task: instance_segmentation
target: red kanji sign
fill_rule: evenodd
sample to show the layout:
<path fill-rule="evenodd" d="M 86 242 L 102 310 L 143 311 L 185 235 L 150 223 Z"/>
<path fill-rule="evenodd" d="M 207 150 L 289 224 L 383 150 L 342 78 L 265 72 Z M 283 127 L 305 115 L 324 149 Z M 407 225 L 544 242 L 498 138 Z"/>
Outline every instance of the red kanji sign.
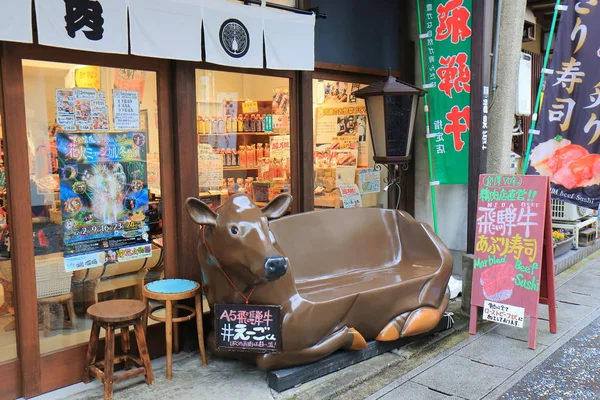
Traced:
<path fill-rule="evenodd" d="M 462 150 L 465 143 L 461 136 L 469 130 L 470 118 L 470 106 L 465 106 L 462 110 L 456 105 L 451 108 L 450 112 L 446 113 L 446 119 L 450 122 L 444 126 L 444 134 L 453 135 L 453 141 L 454 147 L 457 152 Z"/>
<path fill-rule="evenodd" d="M 468 54 L 461 52 L 456 55 L 445 57 L 441 57 L 439 62 L 441 66 L 436 71 L 437 75 L 440 79 L 440 82 L 438 86 L 439 90 L 443 91 L 448 97 L 452 98 L 452 89 L 457 93 L 464 91 L 470 94 L 470 85 L 471 73 L 468 63 Z"/>
<path fill-rule="evenodd" d="M 467 8 L 463 6 L 463 0 L 450 0 L 444 5 L 440 4 L 437 8 L 438 18 L 439 24 L 436 30 L 435 40 L 440 41 L 444 40 L 450 37 L 452 43 L 456 44 L 460 41 L 464 41 L 471 36 L 471 30 L 468 25 L 468 22 L 471 14 Z"/>

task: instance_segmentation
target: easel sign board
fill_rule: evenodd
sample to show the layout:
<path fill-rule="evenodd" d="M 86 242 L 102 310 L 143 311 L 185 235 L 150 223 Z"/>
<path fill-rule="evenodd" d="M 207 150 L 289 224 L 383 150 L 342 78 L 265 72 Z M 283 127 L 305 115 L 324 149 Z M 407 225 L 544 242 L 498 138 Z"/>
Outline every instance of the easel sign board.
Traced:
<path fill-rule="evenodd" d="M 484 319 L 513 326 L 517 329 L 523 327 L 524 316 L 530 317 L 529 334 L 529 348 L 535 348 L 537 328 L 538 304 L 548 304 L 550 308 L 550 331 L 556 333 L 556 315 L 554 285 L 554 272 L 549 179 L 543 176 L 503 175 L 480 175 L 478 197 L 470 323 L 470 334 L 476 333 L 477 307 L 483 307 Z"/>

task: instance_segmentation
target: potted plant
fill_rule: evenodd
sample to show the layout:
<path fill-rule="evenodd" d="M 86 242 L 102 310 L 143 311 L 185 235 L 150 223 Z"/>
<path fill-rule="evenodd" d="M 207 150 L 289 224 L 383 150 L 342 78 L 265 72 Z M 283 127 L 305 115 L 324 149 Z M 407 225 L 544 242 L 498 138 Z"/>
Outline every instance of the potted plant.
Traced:
<path fill-rule="evenodd" d="M 573 237 L 571 233 L 566 232 L 562 229 L 554 229 L 552 235 L 553 239 L 554 253 L 555 258 L 567 252 L 572 248 L 573 244 Z"/>

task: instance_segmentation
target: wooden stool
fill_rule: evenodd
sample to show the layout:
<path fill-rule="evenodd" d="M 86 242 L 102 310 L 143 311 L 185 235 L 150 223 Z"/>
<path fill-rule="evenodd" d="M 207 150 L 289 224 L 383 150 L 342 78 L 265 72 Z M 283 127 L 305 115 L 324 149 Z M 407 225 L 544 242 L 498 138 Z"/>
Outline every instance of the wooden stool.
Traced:
<path fill-rule="evenodd" d="M 167 366 L 167 379 L 170 380 L 172 376 L 172 354 L 173 344 L 175 348 L 175 353 L 179 351 L 177 323 L 181 322 L 188 321 L 195 317 L 197 326 L 199 346 L 203 366 L 207 365 L 204 343 L 202 316 L 203 316 L 200 286 L 197 282 L 181 279 L 164 279 L 145 284 L 143 292 L 148 307 L 149 300 L 165 301 L 165 306 L 161 305 L 153 308 L 148 312 L 148 317 L 156 321 L 165 322 L 166 336 Z M 195 309 L 185 305 L 175 304 L 175 301 L 195 298 Z M 187 310 L 189 314 L 182 317 L 173 317 L 172 313 L 178 309 Z M 161 317 L 154 315 L 155 311 L 165 309 L 166 318 Z M 174 323 L 175 339 L 173 343 L 173 323 Z"/>
<path fill-rule="evenodd" d="M 41 307 L 43 312 L 43 322 L 44 336 L 49 336 L 52 329 L 50 319 L 51 315 L 50 310 L 50 305 L 54 303 L 60 304 L 61 306 L 66 303 L 68 315 L 69 315 L 69 324 L 64 323 L 64 327 L 69 327 L 73 329 L 77 328 L 76 318 L 74 308 L 73 297 L 73 293 L 68 293 L 63 295 L 43 298 L 38 299 L 38 303 Z"/>
<path fill-rule="evenodd" d="M 85 370 L 83 378 L 83 383 L 89 383 L 92 376 L 102 381 L 104 385 L 104 399 L 111 399 L 113 392 L 113 384 L 144 374 L 147 385 L 152 385 L 154 381 L 147 347 L 143 321 L 146 314 L 146 305 L 140 300 L 111 300 L 92 305 L 88 308 L 87 313 L 93 321 L 87 353 Z M 103 361 L 96 362 L 96 352 L 101 327 L 106 330 L 105 343 L 105 357 Z M 140 359 L 130 354 L 130 341 L 129 328 L 130 324 L 134 326 L 135 335 L 138 347 Z M 120 329 L 123 356 L 115 357 L 115 329 Z M 114 365 L 124 361 L 126 372 L 113 377 Z M 132 363 L 137 367 L 130 371 Z"/>

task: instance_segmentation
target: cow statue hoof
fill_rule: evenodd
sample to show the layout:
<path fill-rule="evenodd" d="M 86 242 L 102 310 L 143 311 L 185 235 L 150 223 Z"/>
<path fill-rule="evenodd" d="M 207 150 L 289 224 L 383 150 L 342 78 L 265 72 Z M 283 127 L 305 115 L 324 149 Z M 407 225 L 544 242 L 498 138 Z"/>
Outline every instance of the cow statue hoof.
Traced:
<path fill-rule="evenodd" d="M 351 344 L 345 348 L 348 350 L 361 350 L 366 348 L 367 347 L 367 343 L 363 336 L 357 331 L 353 328 L 349 328 L 349 334 L 351 335 L 352 339 Z"/>
<path fill-rule="evenodd" d="M 439 322 L 449 303 L 450 293 L 448 288 L 440 307 L 436 309 L 431 307 L 421 307 L 411 312 L 406 312 L 390 321 L 386 327 L 380 332 L 376 338 L 377 341 L 393 341 L 403 337 L 415 336 L 429 331 L 436 327 Z"/>

